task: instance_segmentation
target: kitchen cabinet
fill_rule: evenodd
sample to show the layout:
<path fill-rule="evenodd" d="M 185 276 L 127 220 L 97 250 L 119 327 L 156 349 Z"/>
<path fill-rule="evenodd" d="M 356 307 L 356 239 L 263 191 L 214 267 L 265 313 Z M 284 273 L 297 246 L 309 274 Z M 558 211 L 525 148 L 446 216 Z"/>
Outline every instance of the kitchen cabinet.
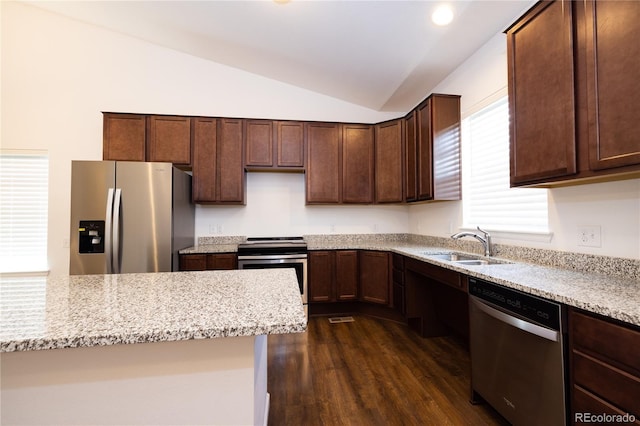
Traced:
<path fill-rule="evenodd" d="M 244 204 L 246 183 L 243 165 L 243 119 L 232 119 L 194 118 L 193 128 L 194 132 L 193 146 L 194 150 L 193 171 L 193 199 L 194 203 L 213 204 Z"/>
<path fill-rule="evenodd" d="M 170 162 L 177 166 L 191 167 L 191 118 L 182 116 L 161 116 L 153 115 L 148 117 L 147 121 L 148 127 L 148 137 L 146 145 L 147 151 L 146 161 L 157 162 Z"/>
<path fill-rule="evenodd" d="M 309 301 L 313 303 L 322 302 L 353 301 L 357 299 L 358 293 L 358 258 L 357 251 L 353 250 L 325 250 L 321 251 L 310 251 L 308 257 Z"/>
<path fill-rule="evenodd" d="M 374 197 L 374 130 L 372 125 L 341 124 L 342 134 L 342 196 L 341 203 L 351 203 L 368 204 L 373 203 Z"/>
<path fill-rule="evenodd" d="M 339 203 L 341 199 L 342 182 L 341 163 L 342 134 L 339 123 L 305 123 L 305 130 L 307 145 L 306 201 L 307 204 L 316 204 Z"/>
<path fill-rule="evenodd" d="M 640 406 L 637 399 L 640 394 L 640 358 L 637 353 L 640 346 L 640 328 L 576 309 L 569 309 L 570 339 L 571 350 L 570 354 L 572 409 L 573 413 L 586 413 L 620 415 L 630 414 L 636 417 L 636 424 L 640 424 Z M 575 420 L 575 414 L 570 417 Z"/>
<path fill-rule="evenodd" d="M 467 291 L 468 285 L 466 277 L 455 271 L 425 262 L 410 258 L 405 258 L 404 265 L 406 316 L 409 327 L 424 337 L 433 337 L 454 334 L 468 342 L 469 330 L 468 295 Z"/>
<path fill-rule="evenodd" d="M 103 113 L 103 160 L 122 161 L 145 161 L 146 151 L 146 116 L 138 114 Z"/>
<path fill-rule="evenodd" d="M 405 169 L 405 202 L 418 201 L 417 188 L 417 160 L 416 115 L 416 111 L 411 111 L 403 120 L 405 136 L 405 161 L 404 165 Z"/>
<path fill-rule="evenodd" d="M 360 272 L 359 276 L 361 293 L 359 298 L 363 301 L 385 305 L 391 305 L 391 270 L 390 253 L 382 251 L 373 251 L 363 250 L 359 252 Z"/>
<path fill-rule="evenodd" d="M 636 136 L 640 130 L 640 123 L 635 112 L 640 108 L 640 81 L 636 78 L 640 70 L 640 46 L 636 40 L 640 24 L 634 17 L 640 15 L 640 3 L 599 1 L 572 2 L 550 1 L 537 4 L 506 31 L 507 37 L 510 124 L 511 186 L 534 185 L 544 186 L 640 176 L 640 148 Z"/>
<path fill-rule="evenodd" d="M 400 203 L 404 201 L 403 183 L 404 175 L 404 149 L 403 151 L 404 141 L 403 136 L 405 123 L 403 119 L 399 119 L 375 125 L 375 203 Z"/>
<path fill-rule="evenodd" d="M 409 160 L 415 155 L 415 169 L 408 170 L 410 161 L 407 162 L 407 181 L 415 174 L 415 201 L 442 200 L 459 200 L 461 195 L 460 142 L 460 96 L 453 95 L 433 94 L 423 101 L 415 110 L 415 153 L 407 153 Z M 413 149 L 413 141 L 409 142 L 409 138 L 414 136 L 407 131 L 407 149 Z M 405 121 L 405 126 L 414 126 L 413 118 L 409 117 Z M 413 194 L 408 192 L 407 199 L 414 200 Z M 413 184 L 406 184 L 410 190 Z"/>
<path fill-rule="evenodd" d="M 248 119 L 245 122 L 245 168 L 250 171 L 285 171 L 304 172 L 304 123 L 292 121 L 252 120 Z"/>
<path fill-rule="evenodd" d="M 232 270 L 237 269 L 237 255 L 234 253 L 217 253 L 215 254 L 183 254 L 179 255 L 179 265 L 180 271 L 192 271 L 215 270 Z"/>

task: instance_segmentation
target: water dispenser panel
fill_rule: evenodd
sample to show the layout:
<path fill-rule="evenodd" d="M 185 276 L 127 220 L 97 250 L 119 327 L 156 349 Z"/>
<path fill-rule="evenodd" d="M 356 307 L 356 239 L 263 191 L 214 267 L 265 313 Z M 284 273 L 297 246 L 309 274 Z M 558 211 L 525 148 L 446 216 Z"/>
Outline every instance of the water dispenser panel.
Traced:
<path fill-rule="evenodd" d="M 79 253 L 104 253 L 105 221 L 80 221 L 78 229 L 79 237 Z"/>

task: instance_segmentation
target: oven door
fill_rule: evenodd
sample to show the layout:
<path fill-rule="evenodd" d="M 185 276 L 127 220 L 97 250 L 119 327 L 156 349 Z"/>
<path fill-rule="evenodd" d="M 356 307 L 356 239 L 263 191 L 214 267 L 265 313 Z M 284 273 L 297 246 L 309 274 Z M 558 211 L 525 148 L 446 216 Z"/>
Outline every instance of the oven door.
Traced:
<path fill-rule="evenodd" d="M 238 269 L 256 269 L 279 268 L 294 268 L 296 273 L 302 299 L 302 303 L 306 305 L 308 303 L 307 288 L 307 259 L 306 255 L 280 255 L 274 256 L 265 255 L 261 256 L 238 256 Z"/>

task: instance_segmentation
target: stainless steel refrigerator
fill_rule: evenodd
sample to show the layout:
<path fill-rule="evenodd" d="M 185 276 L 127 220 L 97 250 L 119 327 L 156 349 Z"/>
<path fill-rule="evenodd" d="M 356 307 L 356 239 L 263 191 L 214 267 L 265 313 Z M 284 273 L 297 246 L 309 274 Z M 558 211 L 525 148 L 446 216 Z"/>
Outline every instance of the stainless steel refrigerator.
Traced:
<path fill-rule="evenodd" d="M 70 275 L 154 272 L 178 271 L 178 250 L 194 245 L 195 208 L 191 201 L 191 176 L 167 163 L 96 161 L 72 161 L 70 260 Z"/>

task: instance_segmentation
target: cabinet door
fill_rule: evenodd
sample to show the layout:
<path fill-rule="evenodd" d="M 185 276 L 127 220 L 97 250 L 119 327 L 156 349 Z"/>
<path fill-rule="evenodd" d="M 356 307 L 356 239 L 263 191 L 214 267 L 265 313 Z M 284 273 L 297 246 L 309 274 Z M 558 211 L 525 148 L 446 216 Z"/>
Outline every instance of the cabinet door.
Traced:
<path fill-rule="evenodd" d="M 431 99 L 428 99 L 417 107 L 416 114 L 417 136 L 416 134 L 417 157 L 417 200 L 429 200 L 433 199 L 432 168 L 433 159 L 432 148 L 431 108 Z"/>
<path fill-rule="evenodd" d="M 276 123 L 277 159 L 277 167 L 296 168 L 304 168 L 305 151 L 304 150 L 304 123 L 299 122 L 280 121 Z"/>
<path fill-rule="evenodd" d="M 432 116 L 433 188 L 433 199 L 438 200 L 461 200 L 461 170 L 460 139 L 460 96 L 454 95 L 432 95 Z"/>
<path fill-rule="evenodd" d="M 356 250 L 340 250 L 335 252 L 335 274 L 336 288 L 335 292 L 337 301 L 352 300 L 356 300 L 358 296 L 358 284 L 359 280 L 358 271 L 358 255 Z"/>
<path fill-rule="evenodd" d="M 599 170 L 640 164 L 640 143 L 638 139 L 640 132 L 640 121 L 637 116 L 640 109 L 640 47 L 638 36 L 640 29 L 640 1 L 586 1 L 585 5 L 586 37 L 586 59 L 589 127 L 588 137 L 589 163 L 591 170 Z"/>
<path fill-rule="evenodd" d="M 147 143 L 147 161 L 168 162 L 178 165 L 191 166 L 191 119 L 188 117 L 176 116 L 148 116 L 149 131 Z"/>
<path fill-rule="evenodd" d="M 207 269 L 206 255 L 202 254 L 184 254 L 179 256 L 179 271 L 202 271 Z"/>
<path fill-rule="evenodd" d="M 307 164 L 306 187 L 306 204 L 323 203 L 339 203 L 341 199 L 341 188 L 342 184 L 341 173 L 341 136 L 339 123 L 306 123 L 305 128 L 307 143 Z"/>
<path fill-rule="evenodd" d="M 538 180 L 566 176 L 576 173 L 576 136 L 574 74 L 574 46 L 572 20 L 572 2 L 552 1 L 539 3 L 514 26 L 507 31 L 508 76 L 509 84 L 511 185 L 515 186 Z"/>
<path fill-rule="evenodd" d="M 210 118 L 193 118 L 193 135 L 194 133 L 193 148 L 194 152 L 193 161 L 192 197 L 194 203 L 214 203 L 217 199 L 217 192 L 216 190 L 218 182 L 216 165 L 217 161 L 217 120 Z"/>
<path fill-rule="evenodd" d="M 403 162 L 403 129 L 404 121 L 400 119 L 389 122 L 380 124 L 376 126 L 375 144 L 375 201 L 378 203 L 398 203 L 403 201 L 403 181 L 404 177 Z"/>
<path fill-rule="evenodd" d="M 416 117 L 416 112 L 412 111 L 404 120 L 405 132 L 405 200 L 408 202 L 417 200 L 417 162 Z"/>
<path fill-rule="evenodd" d="M 233 270 L 237 269 L 237 255 L 234 253 L 221 253 L 219 254 L 208 254 L 206 260 L 206 270 Z"/>
<path fill-rule="evenodd" d="M 389 253 L 378 251 L 360 251 L 359 261 L 360 263 L 360 277 L 361 299 L 364 301 L 387 305 L 390 303 L 390 266 Z"/>
<path fill-rule="evenodd" d="M 224 203 L 243 204 L 245 192 L 245 175 L 243 165 L 243 119 L 220 119 L 218 125 L 218 157 L 217 161 L 218 177 L 218 201 Z"/>
<path fill-rule="evenodd" d="M 146 123 L 146 116 L 137 114 L 103 113 L 103 160 L 122 161 L 145 161 Z"/>
<path fill-rule="evenodd" d="M 342 124 L 343 133 L 342 168 L 342 202 L 347 203 L 359 203 L 364 204 L 373 202 L 374 186 L 374 134 L 373 127 L 369 125 L 364 125 Z"/>
<path fill-rule="evenodd" d="M 335 256 L 333 251 L 310 251 L 308 255 L 308 275 L 309 297 L 309 302 L 330 302 L 335 300 L 334 289 L 335 261 Z"/>
<path fill-rule="evenodd" d="M 262 167 L 271 167 L 274 165 L 273 158 L 273 122 L 268 120 L 245 120 L 245 165 L 249 167 L 253 166 Z"/>

